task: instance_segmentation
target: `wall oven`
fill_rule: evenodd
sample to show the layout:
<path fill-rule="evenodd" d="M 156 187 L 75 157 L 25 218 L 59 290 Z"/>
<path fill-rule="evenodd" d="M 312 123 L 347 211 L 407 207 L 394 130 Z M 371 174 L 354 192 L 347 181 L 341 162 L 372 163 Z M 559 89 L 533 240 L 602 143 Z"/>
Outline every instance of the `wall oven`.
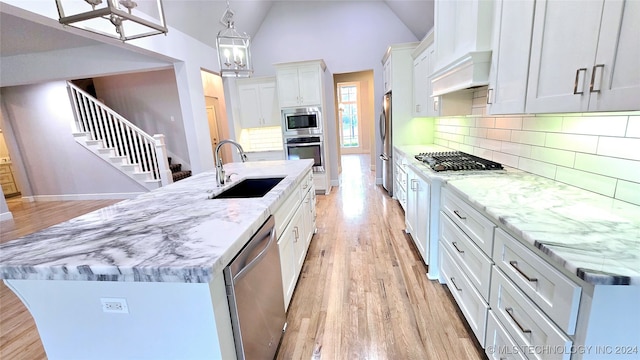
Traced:
<path fill-rule="evenodd" d="M 302 108 L 282 109 L 283 133 L 286 136 L 294 136 L 307 135 L 322 134 L 322 121 L 320 107 L 306 107 Z"/>
<path fill-rule="evenodd" d="M 293 137 L 285 138 L 285 154 L 287 160 L 310 159 L 314 159 L 313 171 L 317 173 L 325 173 L 324 162 L 324 152 L 322 136 L 299 136 L 297 137 Z"/>

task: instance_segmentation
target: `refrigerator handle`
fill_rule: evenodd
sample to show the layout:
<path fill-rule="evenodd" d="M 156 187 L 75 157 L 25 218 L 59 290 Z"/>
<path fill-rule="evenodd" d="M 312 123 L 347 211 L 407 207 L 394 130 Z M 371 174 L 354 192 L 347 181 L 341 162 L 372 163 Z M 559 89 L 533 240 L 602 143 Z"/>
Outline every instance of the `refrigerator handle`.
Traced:
<path fill-rule="evenodd" d="M 387 155 L 383 153 L 384 154 L 380 154 L 379 157 L 382 161 L 389 161 L 389 157 Z"/>
<path fill-rule="evenodd" d="M 386 136 L 386 118 L 385 114 L 384 107 L 383 108 L 380 117 L 379 121 L 380 131 L 380 137 L 383 142 Z"/>

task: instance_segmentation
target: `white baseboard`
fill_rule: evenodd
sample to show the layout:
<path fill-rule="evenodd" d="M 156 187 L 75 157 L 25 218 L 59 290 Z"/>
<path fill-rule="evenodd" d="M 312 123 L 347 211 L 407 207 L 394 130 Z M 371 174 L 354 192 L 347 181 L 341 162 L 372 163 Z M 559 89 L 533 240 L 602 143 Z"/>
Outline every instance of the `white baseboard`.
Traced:
<path fill-rule="evenodd" d="M 13 218 L 12 213 L 10 212 L 3 212 L 5 213 L 0 213 L 0 221 L 12 220 Z"/>
<path fill-rule="evenodd" d="M 40 195 L 32 196 L 33 201 L 57 201 L 92 200 L 99 200 L 122 199 L 131 199 L 137 197 L 145 192 L 137 192 L 135 193 L 110 193 L 88 194 L 77 194 L 55 195 Z"/>

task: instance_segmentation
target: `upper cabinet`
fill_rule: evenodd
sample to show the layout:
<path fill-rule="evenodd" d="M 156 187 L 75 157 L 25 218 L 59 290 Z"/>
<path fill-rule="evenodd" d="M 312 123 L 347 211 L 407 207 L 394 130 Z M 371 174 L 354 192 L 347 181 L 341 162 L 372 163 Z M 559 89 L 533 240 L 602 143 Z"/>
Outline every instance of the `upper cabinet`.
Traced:
<path fill-rule="evenodd" d="M 492 48 L 492 55 L 487 96 L 487 113 L 492 114 L 505 114 L 524 113 L 529 65 L 530 45 L 532 31 L 535 0 L 523 0 L 517 1 L 499 0 L 494 3 L 494 14 Z"/>
<path fill-rule="evenodd" d="M 277 94 L 276 89 L 276 82 L 273 76 L 268 78 L 260 78 L 238 79 L 237 84 L 239 98 L 240 112 L 240 121 L 243 128 L 251 128 L 271 126 L 279 126 L 281 125 Z"/>
<path fill-rule="evenodd" d="M 282 65 L 278 65 L 276 75 L 278 91 L 278 95 L 280 107 L 320 106 L 322 102 L 323 87 L 322 82 L 322 75 L 326 68 L 323 61 L 318 61 L 314 64 L 301 64 L 297 65 L 293 64 Z"/>
<path fill-rule="evenodd" d="M 537 0 L 535 9 L 526 105 L 526 111 L 531 113 L 552 112 L 607 111 L 638 110 L 640 94 L 640 42 L 637 37 L 640 32 L 640 1 L 598 0 L 580 2 L 568 1 Z"/>
<path fill-rule="evenodd" d="M 437 116 L 436 105 L 437 100 L 432 95 L 431 81 L 430 77 L 433 71 L 433 66 L 435 49 L 433 43 L 433 32 L 430 32 L 412 53 L 413 61 L 413 116 L 418 117 Z"/>

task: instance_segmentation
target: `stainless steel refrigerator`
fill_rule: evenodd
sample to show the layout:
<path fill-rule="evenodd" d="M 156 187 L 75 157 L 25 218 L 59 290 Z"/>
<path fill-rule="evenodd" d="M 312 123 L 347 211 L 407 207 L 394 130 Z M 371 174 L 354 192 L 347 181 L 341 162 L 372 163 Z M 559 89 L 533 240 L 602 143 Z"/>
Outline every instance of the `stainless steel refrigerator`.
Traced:
<path fill-rule="evenodd" d="M 391 108 L 392 110 L 391 92 L 389 92 L 384 95 L 382 110 L 380 117 L 380 137 L 382 141 L 382 154 L 379 156 L 382 161 L 382 182 L 383 188 L 387 190 L 390 196 L 393 196 L 393 175 L 392 146 L 392 117 Z"/>

